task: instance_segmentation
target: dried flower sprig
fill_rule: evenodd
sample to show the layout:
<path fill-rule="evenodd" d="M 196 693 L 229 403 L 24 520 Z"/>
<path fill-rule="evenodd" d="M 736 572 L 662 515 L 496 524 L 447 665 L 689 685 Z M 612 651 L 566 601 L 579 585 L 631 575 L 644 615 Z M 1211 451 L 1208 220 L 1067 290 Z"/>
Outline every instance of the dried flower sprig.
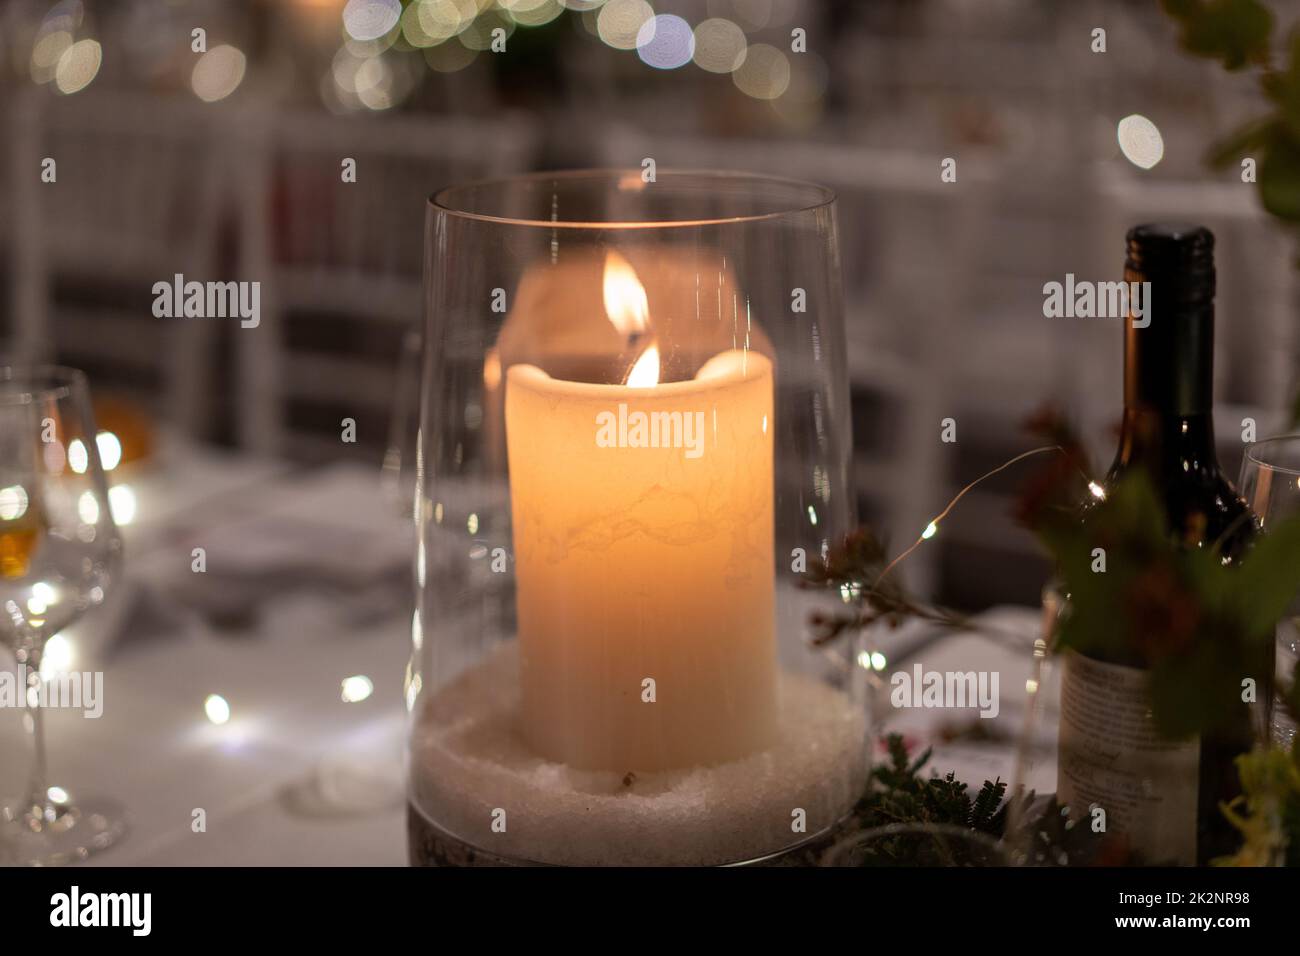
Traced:
<path fill-rule="evenodd" d="M 1050 511 L 1064 509 L 1070 493 L 1090 481 L 1086 455 L 1081 444 L 1061 416 L 1046 408 L 1025 422 L 1026 430 L 1051 442 L 1014 456 L 962 487 L 904 551 L 889 559 L 883 542 L 865 525 L 848 535 L 805 574 L 805 587 L 838 589 L 845 603 L 845 611 L 832 614 L 818 611 L 811 616 L 812 645 L 820 647 L 841 637 L 881 623 L 893 628 L 909 620 L 917 620 L 956 630 L 974 629 L 970 616 L 920 599 L 908 593 L 894 572 L 920 547 L 935 537 L 940 525 L 969 493 L 987 480 L 1032 457 L 1051 454 L 1050 461 L 1030 483 L 1018 501 L 1017 512 L 1021 522 L 1031 526 Z M 980 623 L 980 630 L 989 631 L 987 624 Z M 992 634 L 1016 640 L 1018 636 Z"/>

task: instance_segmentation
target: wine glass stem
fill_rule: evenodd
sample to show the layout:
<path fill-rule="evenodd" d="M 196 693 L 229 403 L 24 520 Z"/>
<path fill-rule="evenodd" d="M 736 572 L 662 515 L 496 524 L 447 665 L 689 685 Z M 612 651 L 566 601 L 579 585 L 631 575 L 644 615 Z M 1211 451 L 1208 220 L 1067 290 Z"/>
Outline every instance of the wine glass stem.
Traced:
<path fill-rule="evenodd" d="M 30 730 L 33 742 L 33 761 L 26 804 L 32 814 L 39 814 L 44 820 L 49 802 L 47 779 L 47 763 L 44 728 L 43 709 L 41 702 L 40 648 L 36 648 L 29 653 L 27 665 L 28 669 L 27 678 L 29 691 L 25 698 L 25 705 L 30 721 Z"/>

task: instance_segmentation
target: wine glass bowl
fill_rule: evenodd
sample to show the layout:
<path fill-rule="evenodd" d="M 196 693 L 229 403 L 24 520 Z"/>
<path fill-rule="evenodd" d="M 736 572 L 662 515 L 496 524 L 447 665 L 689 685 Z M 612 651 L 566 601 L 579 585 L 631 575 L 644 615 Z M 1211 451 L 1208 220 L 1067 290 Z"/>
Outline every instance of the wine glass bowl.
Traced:
<path fill-rule="evenodd" d="M 42 864 L 69 862 L 110 844 L 124 831 L 120 820 L 99 808 L 77 803 L 65 788 L 50 785 L 46 775 L 43 710 L 51 698 L 41 666 L 49 639 L 105 600 L 121 564 L 121 540 L 112 517 L 85 375 L 76 370 L 54 366 L 0 368 L 0 641 L 12 651 L 24 687 L 25 725 L 33 740 L 33 764 L 24 796 L 4 810 L 0 854 L 21 863 Z"/>
<path fill-rule="evenodd" d="M 1239 481 L 1241 493 L 1259 519 L 1262 532 L 1266 535 L 1283 520 L 1300 512 L 1300 433 L 1266 439 L 1250 444 L 1243 458 Z M 1300 659 L 1300 599 L 1292 603 L 1278 625 L 1276 635 L 1276 673 L 1279 680 L 1289 682 Z M 1281 707 L 1272 707 L 1269 732 L 1274 744 L 1289 748 L 1296 738 L 1297 728 L 1294 718 Z"/>

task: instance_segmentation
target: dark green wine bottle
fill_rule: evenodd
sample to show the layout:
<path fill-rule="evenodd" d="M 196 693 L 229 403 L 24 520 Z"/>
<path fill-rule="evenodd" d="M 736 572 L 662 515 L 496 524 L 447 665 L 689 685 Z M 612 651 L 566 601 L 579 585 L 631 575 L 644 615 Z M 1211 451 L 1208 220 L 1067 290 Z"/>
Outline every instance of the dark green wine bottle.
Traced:
<path fill-rule="evenodd" d="M 1138 225 L 1127 234 L 1126 283 L 1148 283 L 1141 320 L 1131 314 L 1125 322 L 1124 410 L 1118 450 L 1101 494 L 1135 470 L 1144 472 L 1159 498 L 1173 538 L 1185 548 L 1219 547 L 1226 561 L 1238 560 L 1258 532 L 1257 520 L 1220 469 L 1216 455 L 1212 419 L 1215 272 L 1213 234 L 1205 227 L 1173 224 Z M 1250 749 L 1253 741 L 1252 706 L 1235 699 L 1224 703 L 1232 718 L 1220 729 L 1183 742 L 1160 738 L 1150 717 L 1141 649 L 1136 649 L 1107 661 L 1068 653 L 1063 666 L 1058 798 L 1078 812 L 1097 805 L 1106 810 L 1108 832 L 1122 832 L 1137 859 L 1149 864 L 1203 864 L 1236 848 L 1240 838 L 1219 807 L 1240 792 L 1234 757 Z M 1261 700 L 1271 691 L 1271 656 L 1242 666 L 1259 683 Z"/>

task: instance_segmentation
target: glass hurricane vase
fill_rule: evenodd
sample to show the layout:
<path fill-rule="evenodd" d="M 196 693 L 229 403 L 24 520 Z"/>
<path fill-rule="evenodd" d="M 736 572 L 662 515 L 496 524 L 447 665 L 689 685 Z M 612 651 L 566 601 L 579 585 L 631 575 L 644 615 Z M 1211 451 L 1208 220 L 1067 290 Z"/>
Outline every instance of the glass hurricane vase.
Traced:
<path fill-rule="evenodd" d="M 828 654 L 808 648 L 809 619 L 842 597 L 802 587 L 805 570 L 854 525 L 854 498 L 849 484 L 850 430 L 834 196 L 816 185 L 739 174 L 662 172 L 650 183 L 637 170 L 542 173 L 451 188 L 432 197 L 427 216 L 426 309 L 417 469 L 417 607 L 407 684 L 412 862 L 584 864 L 730 864 L 804 851 L 833 832 L 866 784 L 869 738 L 853 647 Z"/>

